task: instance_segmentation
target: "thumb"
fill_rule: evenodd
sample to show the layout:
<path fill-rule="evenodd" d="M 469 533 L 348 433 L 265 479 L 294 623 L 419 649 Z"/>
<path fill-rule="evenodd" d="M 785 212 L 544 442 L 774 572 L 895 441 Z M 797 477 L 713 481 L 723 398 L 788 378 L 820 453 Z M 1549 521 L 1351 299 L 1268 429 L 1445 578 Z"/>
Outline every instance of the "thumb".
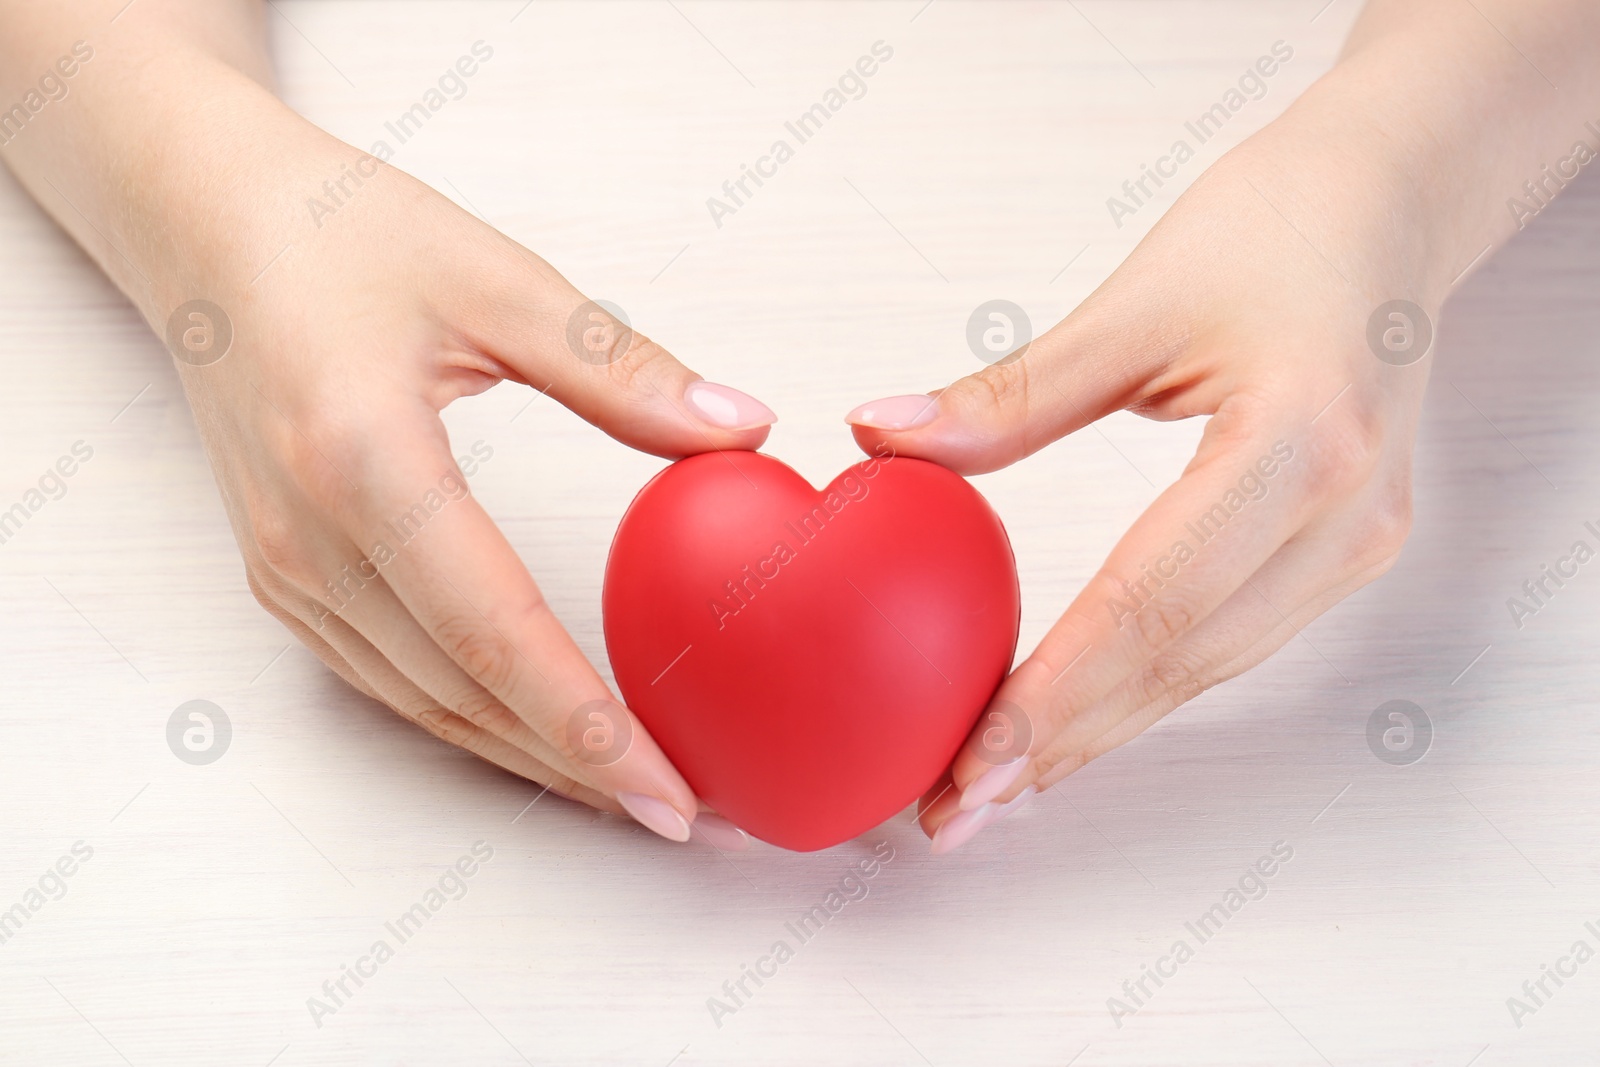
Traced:
<path fill-rule="evenodd" d="M 858 406 L 845 416 L 859 445 L 871 455 L 889 448 L 898 454 L 931 460 L 964 475 L 998 470 L 1127 404 L 1140 394 L 1151 370 L 1124 357 L 1125 345 L 1110 338 L 1091 339 L 1088 331 L 1062 324 L 1004 359 L 932 393 L 886 397 Z"/>
<path fill-rule="evenodd" d="M 764 403 L 732 387 L 706 381 L 633 326 L 625 311 L 612 302 L 589 300 L 548 267 L 535 285 L 519 284 L 499 294 L 479 292 L 468 313 L 470 342 L 504 369 L 502 376 L 520 380 L 543 392 L 627 446 L 671 459 L 705 451 L 755 449 L 761 445 L 777 417 Z"/>

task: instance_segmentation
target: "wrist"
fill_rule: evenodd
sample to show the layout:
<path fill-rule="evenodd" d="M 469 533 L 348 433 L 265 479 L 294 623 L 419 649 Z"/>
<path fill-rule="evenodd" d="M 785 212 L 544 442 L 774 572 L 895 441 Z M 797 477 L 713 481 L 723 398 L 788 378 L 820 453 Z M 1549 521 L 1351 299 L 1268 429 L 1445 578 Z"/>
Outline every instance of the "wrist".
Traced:
<path fill-rule="evenodd" d="M 1527 181 L 1541 182 L 1543 170 L 1572 152 L 1575 138 L 1600 153 L 1600 83 L 1587 50 L 1599 43 L 1578 24 L 1576 11 L 1556 19 L 1557 2 L 1531 3 L 1503 28 L 1521 44 L 1513 47 L 1470 6 L 1376 2 L 1364 12 L 1345 56 L 1264 134 L 1296 145 L 1308 154 L 1309 166 L 1356 186 L 1339 194 L 1381 215 L 1383 225 L 1366 239 L 1395 269 L 1392 273 L 1424 307 L 1436 308 L 1473 265 L 1521 228 L 1507 198 L 1524 197 Z"/>
<path fill-rule="evenodd" d="M 1371 302 L 1406 297 L 1431 310 L 1442 304 L 1458 274 L 1484 246 L 1494 221 L 1485 211 L 1469 218 L 1462 201 L 1475 199 L 1453 188 L 1439 176 L 1456 165 L 1441 137 L 1415 110 L 1385 94 L 1383 87 L 1361 71 L 1340 65 L 1313 86 L 1288 111 L 1239 148 L 1247 169 L 1274 188 L 1291 191 L 1299 211 L 1292 216 L 1304 237 L 1338 268 L 1361 301 Z"/>
<path fill-rule="evenodd" d="M 128 152 L 108 190 L 122 202 L 109 206 L 125 248 L 139 266 L 150 291 L 145 297 L 130 293 L 153 324 L 159 325 L 174 306 L 187 300 L 242 290 L 292 241 L 294 171 L 315 169 L 330 139 L 249 78 L 219 63 L 183 90 L 206 98 L 201 103 L 150 112 L 137 149 Z"/>
<path fill-rule="evenodd" d="M 259 81 L 207 50 L 169 35 L 144 33 L 119 41 L 119 51 L 101 56 L 79 76 L 72 122 L 58 124 L 59 141 L 38 141 L 12 164 L 160 333 L 172 309 L 188 300 L 239 291 L 284 248 L 307 195 L 291 176 L 293 171 L 319 172 L 339 143 L 290 110 Z"/>

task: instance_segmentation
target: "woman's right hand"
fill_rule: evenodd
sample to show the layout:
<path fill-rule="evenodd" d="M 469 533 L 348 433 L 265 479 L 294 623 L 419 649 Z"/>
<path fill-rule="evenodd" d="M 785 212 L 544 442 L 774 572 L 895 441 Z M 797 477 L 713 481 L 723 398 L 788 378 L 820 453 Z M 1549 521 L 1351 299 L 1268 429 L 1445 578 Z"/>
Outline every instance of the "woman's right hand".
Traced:
<path fill-rule="evenodd" d="M 218 175 L 218 201 L 182 215 L 181 268 L 156 273 L 152 325 L 171 317 L 168 335 L 256 596 L 290 631 L 351 684 L 447 741 L 593 807 L 628 814 L 664 837 L 686 841 L 698 809 L 696 797 L 635 717 L 623 710 L 551 610 L 512 546 L 467 489 L 438 413 L 452 401 L 507 380 L 556 400 L 627 445 L 663 457 L 760 446 L 775 416 L 763 404 L 728 387 L 706 383 L 659 346 L 610 317 L 545 262 L 424 185 L 294 119 L 274 133 L 285 139 L 236 175 Z M 308 196 L 329 204 L 324 181 L 344 184 L 343 204 L 313 217 Z M 743 838 L 712 816 L 699 824 L 726 846 Z"/>

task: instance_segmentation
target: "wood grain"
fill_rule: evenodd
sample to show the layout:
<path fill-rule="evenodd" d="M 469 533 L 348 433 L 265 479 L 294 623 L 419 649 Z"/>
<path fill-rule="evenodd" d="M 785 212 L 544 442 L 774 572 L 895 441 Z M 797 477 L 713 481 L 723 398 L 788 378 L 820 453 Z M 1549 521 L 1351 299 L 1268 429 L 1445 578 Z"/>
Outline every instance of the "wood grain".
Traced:
<path fill-rule="evenodd" d="M 140 319 L 7 177 L 0 181 L 0 343 L 10 384 L 0 397 L 0 508 L 81 439 L 94 456 L 0 551 L 0 632 L 7 685 L 0 703 L 0 909 L 10 906 L 80 839 L 94 854 L 0 952 L 0 1061 L 19 1064 L 880 1064 L 1147 1065 L 1575 1063 L 1590 1055 L 1600 963 L 1589 963 L 1518 1029 L 1504 1002 L 1600 920 L 1595 637 L 1600 574 L 1586 571 L 1519 631 L 1503 602 L 1600 517 L 1599 417 L 1600 186 L 1581 182 L 1473 277 L 1445 313 L 1418 449 L 1416 531 L 1396 571 L 1326 616 L 1253 674 L 1213 691 L 939 863 L 905 818 L 822 855 L 672 846 L 624 822 L 546 796 L 427 737 L 345 687 L 254 605 L 168 357 Z M 285 94 L 297 109 L 364 148 L 477 39 L 495 56 L 394 160 L 536 250 L 704 373 L 768 399 L 781 413 L 769 450 L 822 481 L 856 454 L 840 416 L 863 398 L 934 387 L 975 367 L 962 333 L 972 307 L 1000 295 L 1053 323 L 1114 269 L 1177 189 L 1326 70 L 1356 9 L 1351 0 L 1037 3 L 361 3 L 285 0 L 271 17 Z M 448 411 L 454 441 L 493 445 L 476 486 L 589 656 L 603 665 L 598 589 L 609 535 L 632 493 L 659 466 L 527 392 L 505 386 Z M 1036 640 L 1139 510 L 1182 468 L 1200 429 L 1118 416 L 980 484 L 1012 531 L 1024 586 L 1024 645 Z M 1104 201 L 1280 38 L 1296 58 L 1152 207 L 1115 228 Z M 848 106 L 719 228 L 704 203 L 879 39 L 895 53 Z M 706 1004 L 882 840 L 896 856 L 848 907 L 719 1027 Z M 494 858 L 322 1026 L 305 1006 L 480 839 Z M 1108 1004 L 1280 840 L 1294 857 L 1132 1017 L 1113 1023 Z M 233 722 L 232 748 L 206 768 L 176 761 L 163 739 L 172 709 L 196 697 L 219 703 Z M 1436 733 L 1421 763 L 1391 767 L 1367 749 L 1368 715 L 1397 697 L 1423 706 Z"/>

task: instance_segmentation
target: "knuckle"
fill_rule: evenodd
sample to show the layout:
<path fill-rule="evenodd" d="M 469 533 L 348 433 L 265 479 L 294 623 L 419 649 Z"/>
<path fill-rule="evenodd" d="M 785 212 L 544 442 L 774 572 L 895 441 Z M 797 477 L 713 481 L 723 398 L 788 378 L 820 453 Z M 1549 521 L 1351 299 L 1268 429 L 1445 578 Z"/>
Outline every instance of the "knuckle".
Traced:
<path fill-rule="evenodd" d="M 376 695 L 354 681 L 350 672 L 342 662 L 336 663 L 329 658 L 324 627 L 331 612 L 275 576 L 257 572 L 255 568 L 246 567 L 247 584 L 258 605 L 285 627 L 337 673 L 371 696 Z"/>
<path fill-rule="evenodd" d="M 1352 543 L 1353 563 L 1362 570 L 1376 570 L 1374 577 L 1388 571 L 1398 559 L 1401 550 L 1411 531 L 1413 516 L 1412 498 L 1408 487 L 1399 487 L 1383 494 L 1377 503 L 1365 516 Z"/>
<path fill-rule="evenodd" d="M 1208 680 L 1196 673 L 1166 690 L 1164 703 L 1173 707 L 1182 705 L 1198 697 L 1216 682 Z"/>
<path fill-rule="evenodd" d="M 1042 439 L 1030 440 L 1029 410 L 1030 406 L 1028 361 L 1025 357 L 1012 362 L 997 364 L 958 380 L 938 394 L 941 409 L 954 410 L 963 425 L 972 426 L 987 442 L 986 470 L 1021 458 L 1044 443 Z"/>
<path fill-rule="evenodd" d="M 1179 655 L 1162 655 L 1152 660 L 1145 673 L 1141 696 L 1143 703 L 1149 703 L 1166 694 L 1189 693 L 1185 700 L 1204 690 L 1198 679 L 1200 666 Z"/>
<path fill-rule="evenodd" d="M 521 721 L 510 708 L 488 691 L 479 690 L 454 702 L 454 710 L 474 726 L 496 735 L 504 737 Z"/>
<path fill-rule="evenodd" d="M 994 365 L 960 380 L 954 387 L 959 402 L 988 412 L 1003 421 L 1019 421 L 1026 411 L 1028 404 L 1028 377 L 1026 358 L 1012 362 Z"/>
<path fill-rule="evenodd" d="M 247 565 L 246 574 L 248 587 L 256 602 L 271 615 L 293 631 L 297 624 L 307 623 L 300 608 L 304 598 L 279 577 Z"/>
<path fill-rule="evenodd" d="M 463 615 L 447 617 L 436 629 L 435 641 L 471 677 L 491 693 L 506 688 L 514 674 L 516 653 L 506 641 L 480 618 Z"/>
<path fill-rule="evenodd" d="M 476 735 L 475 727 L 463 717 L 443 708 L 434 707 L 419 712 L 415 720 L 431 734 L 452 745 L 464 748 L 468 746 Z"/>
<path fill-rule="evenodd" d="M 628 330 L 612 331 L 609 348 L 604 354 L 606 369 L 616 387 L 628 391 L 644 387 L 654 377 L 676 364 L 676 360 L 660 345 L 644 336 Z"/>
<path fill-rule="evenodd" d="M 246 574 L 249 591 L 260 606 L 275 614 L 275 609 L 281 608 L 276 599 L 269 593 L 253 568 L 247 568 Z"/>
<path fill-rule="evenodd" d="M 1135 636 L 1146 652 L 1153 654 L 1163 649 L 1180 636 L 1192 629 L 1201 617 L 1200 609 L 1190 596 L 1180 591 L 1170 590 L 1163 592 L 1141 607 L 1133 616 Z"/>
<path fill-rule="evenodd" d="M 1253 454 L 1259 445 L 1263 428 L 1272 424 L 1285 402 L 1275 389 L 1267 387 L 1253 388 L 1246 386 L 1226 397 L 1218 407 L 1215 414 L 1205 425 L 1202 438 L 1209 451 L 1221 454 Z"/>
<path fill-rule="evenodd" d="M 1329 413 L 1326 422 L 1318 426 L 1307 443 L 1304 473 L 1307 485 L 1343 496 L 1369 482 L 1383 454 L 1384 430 L 1380 419 L 1352 403 L 1348 412 Z"/>
<path fill-rule="evenodd" d="M 306 590 L 316 585 L 313 571 L 301 532 L 277 507 L 255 510 L 251 516 L 251 533 L 254 554 L 264 571 L 292 587 Z"/>

